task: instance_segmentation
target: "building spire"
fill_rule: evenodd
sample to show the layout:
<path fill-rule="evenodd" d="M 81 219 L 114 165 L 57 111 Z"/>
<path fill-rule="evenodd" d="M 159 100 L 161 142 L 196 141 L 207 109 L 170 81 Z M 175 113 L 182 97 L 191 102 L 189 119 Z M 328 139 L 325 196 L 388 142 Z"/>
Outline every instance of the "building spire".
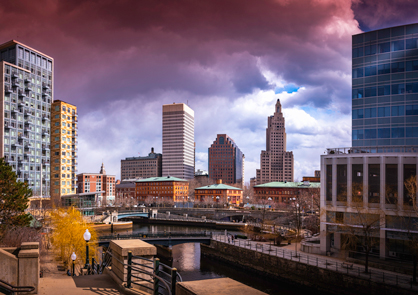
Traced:
<path fill-rule="evenodd" d="M 99 173 L 105 175 L 106 173 L 105 168 L 103 162 L 102 163 L 101 168 Z"/>

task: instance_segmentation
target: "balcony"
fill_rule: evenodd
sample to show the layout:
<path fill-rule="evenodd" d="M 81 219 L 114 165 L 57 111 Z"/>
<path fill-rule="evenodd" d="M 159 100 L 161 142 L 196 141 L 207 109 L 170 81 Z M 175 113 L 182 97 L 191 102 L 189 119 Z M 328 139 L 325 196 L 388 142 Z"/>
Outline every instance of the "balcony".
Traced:
<path fill-rule="evenodd" d="M 17 73 L 15 72 L 13 72 L 11 76 L 12 76 L 13 80 L 14 79 L 19 77 Z"/>
<path fill-rule="evenodd" d="M 16 87 L 20 86 L 20 82 L 19 79 L 14 79 L 16 80 L 12 81 L 12 87 Z"/>
<path fill-rule="evenodd" d="M 27 119 L 25 122 L 25 125 L 34 125 L 33 121 L 31 119 Z"/>
<path fill-rule="evenodd" d="M 42 92 L 42 97 L 49 98 L 50 98 L 50 94 L 44 92 L 43 94 Z"/>
<path fill-rule="evenodd" d="M 21 143 L 17 142 L 16 142 L 12 144 L 12 147 L 20 147 L 23 145 Z"/>
<path fill-rule="evenodd" d="M 50 121 L 50 119 L 47 115 L 43 115 L 42 118 L 43 121 Z"/>
<path fill-rule="evenodd" d="M 50 89 L 50 85 L 44 82 L 42 84 L 43 89 Z"/>
<path fill-rule="evenodd" d="M 43 129 L 42 132 L 42 136 L 49 136 L 49 131 L 45 129 Z"/>
<path fill-rule="evenodd" d="M 11 113 L 12 111 L 12 115 L 14 113 L 15 114 L 19 112 L 19 110 L 17 109 L 12 109 Z"/>
<path fill-rule="evenodd" d="M 335 155 L 350 154 L 381 153 L 417 153 L 418 151 L 417 147 L 413 146 L 381 146 L 377 147 L 376 146 L 372 147 L 357 147 L 335 148 L 327 148 L 326 152 L 328 156 L 329 155 Z"/>
<path fill-rule="evenodd" d="M 49 165 L 50 163 L 50 161 L 45 159 L 42 159 L 42 164 L 45 165 Z"/>
<path fill-rule="evenodd" d="M 78 119 L 73 117 L 72 120 L 73 123 L 77 123 L 78 121 Z"/>
<path fill-rule="evenodd" d="M 19 91 L 18 94 L 19 97 L 26 97 L 26 93 L 22 91 Z"/>
<path fill-rule="evenodd" d="M 24 111 L 24 116 L 27 117 L 31 116 L 31 117 L 35 116 L 29 111 Z"/>
<path fill-rule="evenodd" d="M 49 145 L 43 144 L 42 145 L 42 149 L 45 150 L 50 150 Z"/>
<path fill-rule="evenodd" d="M 25 89 L 26 93 L 27 92 L 33 91 L 33 88 L 31 86 L 27 86 Z"/>
<path fill-rule="evenodd" d="M 18 106 L 21 107 L 25 107 L 25 102 L 23 101 L 18 101 Z"/>
<path fill-rule="evenodd" d="M 25 84 L 27 84 L 31 83 L 31 80 L 29 78 L 25 78 L 24 81 Z"/>
<path fill-rule="evenodd" d="M 5 129 L 9 129 L 13 127 L 11 123 L 7 121 L 7 122 L 4 123 Z"/>
<path fill-rule="evenodd" d="M 5 93 L 8 94 L 12 93 L 12 90 L 6 86 L 5 89 Z"/>

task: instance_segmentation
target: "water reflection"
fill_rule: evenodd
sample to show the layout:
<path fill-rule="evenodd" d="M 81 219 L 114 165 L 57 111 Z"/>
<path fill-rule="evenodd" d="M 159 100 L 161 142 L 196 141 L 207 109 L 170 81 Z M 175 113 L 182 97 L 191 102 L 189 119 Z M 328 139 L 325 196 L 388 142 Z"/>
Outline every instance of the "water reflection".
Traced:
<path fill-rule="evenodd" d="M 200 270 L 200 244 L 196 243 L 188 243 L 186 244 L 182 244 L 172 247 L 173 267 L 177 268 L 180 271 L 196 271 Z"/>

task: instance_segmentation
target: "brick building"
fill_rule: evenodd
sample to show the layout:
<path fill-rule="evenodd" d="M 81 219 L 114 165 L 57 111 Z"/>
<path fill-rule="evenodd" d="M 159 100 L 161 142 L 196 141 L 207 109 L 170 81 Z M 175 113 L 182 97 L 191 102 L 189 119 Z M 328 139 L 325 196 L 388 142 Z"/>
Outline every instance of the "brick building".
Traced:
<path fill-rule="evenodd" d="M 208 154 L 209 178 L 214 179 L 221 179 L 223 183 L 243 185 L 244 173 L 244 155 L 238 147 L 232 138 L 225 134 L 218 134 L 216 139 L 209 148 Z"/>
<path fill-rule="evenodd" d="M 320 187 L 320 183 L 314 183 L 307 181 L 303 182 L 272 182 L 254 186 L 254 192 L 255 198 L 257 202 L 261 202 L 263 200 L 267 200 L 271 197 L 271 202 L 277 204 L 287 204 L 291 203 L 294 198 L 296 198 L 305 191 L 311 190 L 319 195 Z"/>
<path fill-rule="evenodd" d="M 162 177 L 162 153 L 154 153 L 154 148 L 151 148 L 151 153 L 148 154 L 148 156 L 140 157 L 128 157 L 121 161 L 121 180 L 139 178 Z"/>
<path fill-rule="evenodd" d="M 219 179 L 216 184 L 200 187 L 195 189 L 195 203 L 208 203 L 229 204 L 238 205 L 242 202 L 243 194 L 243 189 L 223 184 L 221 179 Z"/>
<path fill-rule="evenodd" d="M 135 196 L 139 202 L 145 202 L 147 197 L 154 197 L 157 203 L 166 201 L 181 202 L 187 200 L 188 194 L 189 184 L 187 180 L 174 177 L 170 176 L 164 177 L 154 177 L 145 179 L 137 180 L 136 183 L 136 194 Z"/>
<path fill-rule="evenodd" d="M 103 163 L 101 169 L 99 173 L 82 173 L 77 175 L 77 193 L 82 193 L 97 192 L 104 191 L 98 197 L 98 205 L 100 206 L 109 204 L 113 204 L 115 200 L 115 175 L 107 175 Z"/>

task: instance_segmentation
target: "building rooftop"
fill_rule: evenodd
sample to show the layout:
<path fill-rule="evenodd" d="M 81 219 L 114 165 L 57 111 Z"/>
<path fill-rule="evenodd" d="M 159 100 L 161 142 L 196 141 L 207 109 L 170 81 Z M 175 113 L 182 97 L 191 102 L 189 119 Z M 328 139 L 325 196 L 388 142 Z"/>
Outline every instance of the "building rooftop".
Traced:
<path fill-rule="evenodd" d="M 242 189 L 235 187 L 223 184 L 212 184 L 214 185 L 209 185 L 197 188 L 195 190 L 213 189 L 222 190 L 242 190 Z"/>
<path fill-rule="evenodd" d="M 418 153 L 418 147 L 416 146 L 374 146 L 370 147 L 351 147 L 331 148 L 327 148 L 325 152 L 325 154 L 330 155 L 354 154 L 377 153 Z"/>
<path fill-rule="evenodd" d="M 320 183 L 314 182 L 268 182 L 270 183 L 266 183 L 259 185 L 254 186 L 254 188 L 320 188 Z"/>
<path fill-rule="evenodd" d="M 187 180 L 175 177 L 170 176 L 167 176 L 163 177 L 153 177 L 144 179 L 136 180 L 135 182 L 170 182 L 174 181 L 181 182 L 187 182 Z"/>

